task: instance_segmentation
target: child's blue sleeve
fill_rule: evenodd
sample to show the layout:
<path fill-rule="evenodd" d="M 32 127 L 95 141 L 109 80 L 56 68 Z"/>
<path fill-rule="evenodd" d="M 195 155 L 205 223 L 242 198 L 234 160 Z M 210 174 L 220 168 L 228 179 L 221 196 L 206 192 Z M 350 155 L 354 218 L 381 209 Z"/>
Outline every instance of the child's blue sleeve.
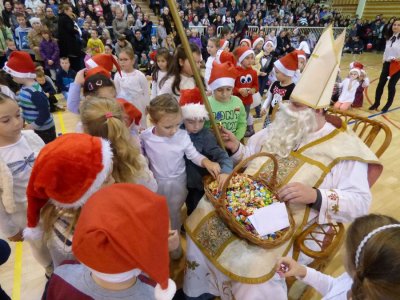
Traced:
<path fill-rule="evenodd" d="M 68 92 L 67 103 L 67 109 L 71 112 L 77 114 L 79 114 L 79 109 L 81 97 L 80 96 L 81 85 L 77 83 L 73 82 L 70 85 Z"/>
<path fill-rule="evenodd" d="M 221 168 L 221 173 L 229 174 L 232 172 L 233 168 L 233 162 L 226 151 L 223 150 L 218 144 L 216 138 L 212 132 L 210 131 L 212 130 L 207 130 L 207 134 L 205 135 L 204 146 L 202 153 L 203 154 L 211 160 L 211 161 L 219 163 Z"/>
<path fill-rule="evenodd" d="M 35 121 L 31 124 L 34 129 L 36 129 L 43 125 L 50 117 L 49 101 L 45 94 L 42 92 L 33 92 L 31 96 L 31 101 L 36 107 L 39 114 Z"/>

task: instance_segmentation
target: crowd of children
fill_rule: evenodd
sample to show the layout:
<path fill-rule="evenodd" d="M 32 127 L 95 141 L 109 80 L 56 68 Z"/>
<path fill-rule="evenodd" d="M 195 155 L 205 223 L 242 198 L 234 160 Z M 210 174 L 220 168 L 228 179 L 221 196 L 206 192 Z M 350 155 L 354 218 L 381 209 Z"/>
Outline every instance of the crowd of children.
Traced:
<path fill-rule="evenodd" d="M 103 298 L 173 299 L 175 287 L 169 276 L 169 259 L 180 259 L 183 254 L 179 233 L 183 229 L 181 211 L 185 203 L 188 216 L 193 212 L 204 193 L 203 176 L 210 175 L 217 180 L 219 189 L 223 187 L 233 168 L 233 161 L 218 144 L 210 128 L 209 115 L 202 101 L 189 60 L 181 44 L 174 49 L 156 47 L 157 40 L 153 41 L 151 88 L 145 75 L 134 67 L 140 57 L 125 43 L 123 35 L 119 38 L 118 63 L 112 53 L 103 54 L 105 48 L 94 29 L 88 43 L 90 55 L 86 62 L 86 68 L 77 72 L 71 69 L 69 58 L 59 58 L 58 48 L 49 31 L 43 31 L 39 48 L 45 68 L 35 66 L 28 52 L 13 51 L 4 68 L 21 87 L 16 101 L 0 93 L 0 167 L 2 199 L 0 229 L 11 242 L 28 240 L 35 257 L 51 278 L 43 299 L 63 299 L 72 293 L 78 299 L 95 298 L 101 290 Z M 256 107 L 256 117 L 266 114 L 264 127 L 271 123 L 274 112 L 282 101 L 288 100 L 306 64 L 307 53 L 297 50 L 278 58 L 273 41 L 255 37 L 253 41 L 244 38 L 233 52 L 229 53 L 227 41 L 210 37 L 207 46 L 208 55 L 204 80 L 212 113 L 219 127 L 231 131 L 239 141 L 254 134 L 251 108 Z M 338 85 L 340 92 L 335 108 L 342 110 L 362 106 L 362 92 L 369 82 L 361 62 L 351 64 L 350 76 Z M 66 134 L 57 138 L 52 112 L 62 109 L 56 98 L 57 90 L 64 95 L 69 111 L 81 115 L 76 134 Z M 356 259 L 354 266 L 350 263 L 343 292 L 350 290 L 354 299 L 361 299 L 362 287 L 356 288 L 358 261 L 366 259 L 366 254 L 353 254 L 354 247 L 348 245 L 349 259 Z M 310 285 L 322 275 L 300 266 L 288 257 L 279 262 L 287 267 L 277 271 L 283 276 L 301 276 Z M 357 242 L 365 252 L 367 241 L 360 240 L 375 228 L 398 222 L 386 219 L 383 223 L 365 227 Z M 198 68 L 202 60 L 200 46 L 190 42 L 190 48 Z M 318 289 L 324 294 L 332 292 L 329 284 Z M 71 259 L 77 259 L 81 264 L 62 262 Z M 389 240 L 382 244 L 383 249 L 390 246 Z M 357 219 L 353 227 L 363 227 Z"/>

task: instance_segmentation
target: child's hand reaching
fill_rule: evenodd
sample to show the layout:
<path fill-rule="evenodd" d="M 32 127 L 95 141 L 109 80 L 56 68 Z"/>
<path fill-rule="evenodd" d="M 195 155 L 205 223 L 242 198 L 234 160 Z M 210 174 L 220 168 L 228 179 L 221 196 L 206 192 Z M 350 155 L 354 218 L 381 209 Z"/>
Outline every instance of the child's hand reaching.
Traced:
<path fill-rule="evenodd" d="M 228 174 L 223 173 L 219 174 L 217 178 L 218 186 L 218 190 L 221 191 L 229 176 L 229 174 Z"/>
<path fill-rule="evenodd" d="M 293 276 L 305 277 L 307 273 L 307 271 L 306 267 L 300 264 L 292 258 L 288 257 L 283 257 L 278 260 L 276 267 L 276 271 L 281 278 L 285 278 Z"/>
<path fill-rule="evenodd" d="M 220 166 L 218 163 L 213 162 L 206 158 L 202 162 L 203 167 L 207 169 L 209 173 L 213 176 L 214 179 L 217 178 L 221 171 Z"/>
<path fill-rule="evenodd" d="M 239 92 L 243 97 L 247 97 L 249 94 L 248 89 L 246 88 L 241 88 L 240 87 Z"/>

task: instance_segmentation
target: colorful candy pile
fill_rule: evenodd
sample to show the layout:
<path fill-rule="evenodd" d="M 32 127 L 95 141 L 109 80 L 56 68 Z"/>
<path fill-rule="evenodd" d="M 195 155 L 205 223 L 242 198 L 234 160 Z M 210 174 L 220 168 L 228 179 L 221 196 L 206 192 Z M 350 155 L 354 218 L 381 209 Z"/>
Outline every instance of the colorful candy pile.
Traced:
<path fill-rule="evenodd" d="M 249 216 L 253 214 L 255 210 L 269 205 L 277 201 L 275 196 L 262 182 L 254 180 L 244 175 L 238 174 L 232 177 L 226 192 L 226 206 L 230 213 L 235 217 L 236 221 L 246 228 L 246 230 L 258 236 L 258 234 L 248 218 Z M 218 189 L 217 181 L 215 181 L 209 184 L 209 188 L 217 199 L 222 194 Z M 269 239 L 273 240 L 277 238 L 277 236 L 281 234 L 280 232 L 275 232 L 277 233 L 261 237 L 264 239 Z"/>

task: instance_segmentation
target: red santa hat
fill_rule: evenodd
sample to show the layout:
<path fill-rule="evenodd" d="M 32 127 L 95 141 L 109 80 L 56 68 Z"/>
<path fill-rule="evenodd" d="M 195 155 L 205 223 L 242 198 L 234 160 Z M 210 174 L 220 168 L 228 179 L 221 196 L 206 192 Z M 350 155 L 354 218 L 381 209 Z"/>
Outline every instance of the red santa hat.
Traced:
<path fill-rule="evenodd" d="M 254 40 L 253 38 L 252 49 L 255 49 L 257 45 L 257 44 L 262 43 L 262 44 L 264 43 L 264 39 L 261 37 L 256 37 Z"/>
<path fill-rule="evenodd" d="M 98 67 L 95 67 L 86 71 L 85 74 L 85 80 L 92 76 L 97 74 L 101 74 L 105 76 L 110 79 L 111 79 L 111 73 L 102 67 L 100 66 L 96 66 Z"/>
<path fill-rule="evenodd" d="M 297 57 L 299 58 L 303 58 L 304 60 L 308 60 L 307 59 L 306 53 L 302 50 L 295 50 L 293 51 L 297 53 Z"/>
<path fill-rule="evenodd" d="M 121 183 L 111 185 L 103 188 L 90 197 L 82 210 L 74 232 L 74 238 L 72 246 L 72 250 L 76 258 L 91 270 L 95 275 L 108 282 L 123 282 L 136 276 L 142 271 L 157 283 L 154 291 L 156 300 L 171 300 L 176 292 L 176 285 L 169 277 L 169 254 L 168 250 L 169 222 L 168 206 L 165 197 L 152 192 L 142 185 Z"/>
<path fill-rule="evenodd" d="M 157 51 L 153 51 L 149 54 L 149 58 L 153 61 L 155 62 L 156 60 Z"/>
<path fill-rule="evenodd" d="M 218 50 L 216 55 L 215 62 L 220 63 L 230 62 L 235 65 L 236 63 L 236 61 L 234 55 L 230 52 L 226 51 L 219 49 L 221 50 Z"/>
<path fill-rule="evenodd" d="M 235 55 L 237 60 L 237 64 L 240 65 L 243 60 L 248 56 L 252 54 L 254 55 L 254 51 L 249 47 L 243 46 L 239 46 L 241 47 L 237 47 L 234 51 L 234 55 Z"/>
<path fill-rule="evenodd" d="M 88 61 L 87 59 L 86 64 L 90 70 L 90 68 L 96 68 L 94 67 L 100 66 L 102 67 L 111 73 L 114 67 L 115 66 L 119 74 L 121 74 L 121 69 L 119 64 L 116 60 L 113 55 L 109 54 L 98 54 L 91 57 Z"/>
<path fill-rule="evenodd" d="M 40 152 L 36 160 L 32 170 L 26 193 L 28 202 L 27 217 L 27 227 L 24 231 L 24 238 L 31 239 L 39 239 L 42 235 L 42 231 L 39 227 L 40 211 L 49 201 L 55 206 L 63 208 L 72 208 L 76 209 L 84 205 L 88 198 L 101 187 L 112 169 L 112 160 L 113 154 L 109 142 L 101 138 L 81 133 L 73 133 L 63 135 L 52 142 L 44 146 Z"/>
<path fill-rule="evenodd" d="M 240 41 L 239 45 L 241 45 L 244 41 L 247 45 L 247 47 L 251 48 L 252 44 L 251 40 L 246 38 L 245 38 L 241 40 Z"/>
<path fill-rule="evenodd" d="M 203 100 L 199 88 L 195 87 L 197 88 L 191 89 L 185 89 L 180 91 L 180 98 L 179 103 L 181 107 L 182 113 L 184 119 L 209 119 L 209 115 L 203 103 Z"/>
<path fill-rule="evenodd" d="M 238 74 L 237 70 L 234 65 L 230 62 L 227 62 L 220 64 L 214 62 L 213 65 L 208 83 L 210 89 L 213 91 L 221 87 L 227 86 L 232 87 L 234 87 L 236 78 L 237 78 Z"/>
<path fill-rule="evenodd" d="M 293 52 L 287 54 L 275 62 L 274 65 L 280 72 L 287 76 L 292 77 L 293 77 L 295 73 L 298 68 L 298 58 L 297 53 L 293 51 Z"/>
<path fill-rule="evenodd" d="M 22 51 L 13 51 L 10 56 L 8 60 L 5 64 L 3 68 L 4 71 L 14 77 L 19 78 L 32 78 L 32 79 L 36 78 L 36 74 L 35 65 L 29 53 Z"/>
<path fill-rule="evenodd" d="M 275 47 L 275 46 L 273 42 L 274 41 L 268 40 L 267 40 L 264 45 L 263 48 L 264 51 L 266 51 L 266 47 L 269 43 L 274 49 Z"/>
<path fill-rule="evenodd" d="M 224 50 L 225 48 L 229 46 L 229 41 L 224 39 L 220 39 L 219 44 L 219 48 L 220 50 Z"/>
<path fill-rule="evenodd" d="M 140 110 L 134 105 L 126 100 L 121 98 L 117 98 L 116 100 L 123 108 L 125 112 L 127 117 L 128 117 L 127 122 L 127 126 L 129 127 L 133 122 L 138 126 L 140 123 L 142 116 L 142 114 Z"/>
<path fill-rule="evenodd" d="M 393 59 L 394 60 L 391 60 L 389 68 L 389 74 L 388 79 L 389 79 L 395 74 L 400 71 L 400 62 Z"/>
<path fill-rule="evenodd" d="M 361 70 L 364 69 L 364 65 L 361 63 L 357 61 L 354 61 L 349 64 L 350 69 L 352 69 L 356 68 Z"/>
<path fill-rule="evenodd" d="M 359 77 L 361 74 L 361 70 L 358 68 L 352 68 L 351 70 L 350 68 L 349 74 L 353 72 L 356 72 L 358 75 Z"/>

